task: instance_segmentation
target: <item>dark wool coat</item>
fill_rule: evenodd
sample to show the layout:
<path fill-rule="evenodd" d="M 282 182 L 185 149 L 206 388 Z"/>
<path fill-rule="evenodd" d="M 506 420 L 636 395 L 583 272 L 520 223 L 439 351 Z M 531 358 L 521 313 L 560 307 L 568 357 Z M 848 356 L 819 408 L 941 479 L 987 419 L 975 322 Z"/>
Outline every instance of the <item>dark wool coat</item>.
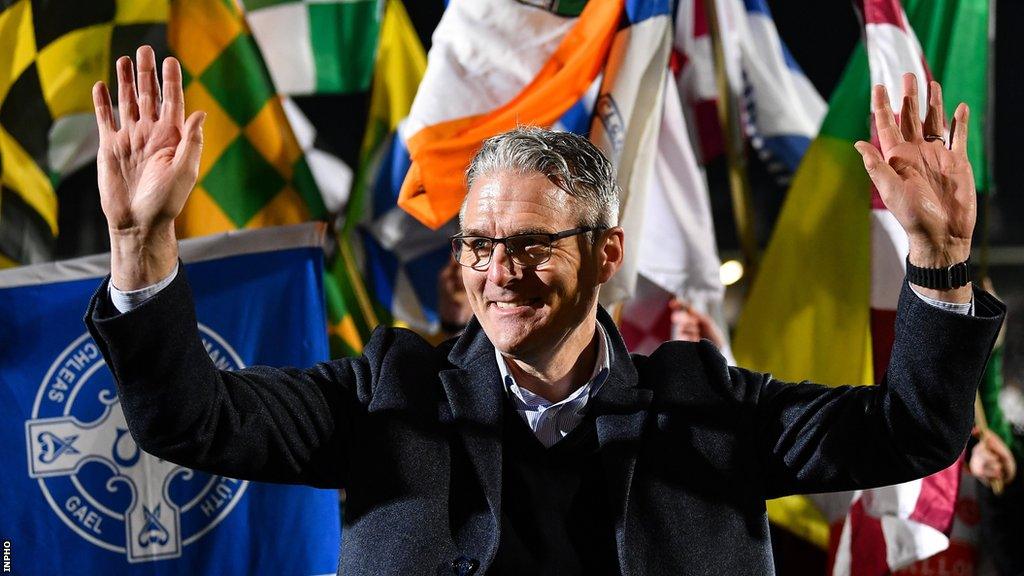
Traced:
<path fill-rule="evenodd" d="M 491 344 L 475 319 L 461 337 L 433 347 L 409 330 L 378 327 L 361 356 L 325 362 L 308 369 L 253 367 L 229 373 L 216 370 L 198 336 L 191 293 L 183 267 L 171 285 L 133 311 L 118 315 L 108 300 L 106 280 L 90 303 L 86 322 L 114 375 L 130 431 L 141 448 L 158 457 L 196 469 L 237 478 L 347 488 L 340 573 L 348 575 L 483 574 L 498 548 L 502 495 L 502 427 L 504 391 Z M 972 427 L 974 394 L 1003 317 L 1002 303 L 976 289 L 974 318 L 930 307 L 904 286 L 897 315 L 895 342 L 886 381 L 875 387 L 837 387 L 783 383 L 767 375 L 729 366 L 710 343 L 669 342 L 648 357 L 628 354 L 613 322 L 602 309 L 597 315 L 611 339 L 611 374 L 591 402 L 615 525 L 618 561 L 623 574 L 770 574 L 773 567 L 764 500 L 785 495 L 868 488 L 916 479 L 947 467 L 961 454 Z"/>

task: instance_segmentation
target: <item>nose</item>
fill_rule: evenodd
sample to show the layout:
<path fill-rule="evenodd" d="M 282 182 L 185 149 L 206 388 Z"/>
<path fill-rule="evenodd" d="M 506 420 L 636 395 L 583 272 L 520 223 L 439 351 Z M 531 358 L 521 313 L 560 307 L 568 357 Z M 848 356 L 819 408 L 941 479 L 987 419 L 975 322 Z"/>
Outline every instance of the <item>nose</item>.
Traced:
<path fill-rule="evenodd" d="M 516 275 L 514 262 L 507 252 L 505 244 L 496 244 L 493 249 L 491 260 L 488 265 L 487 274 L 487 278 L 491 283 L 499 286 L 503 286 Z"/>

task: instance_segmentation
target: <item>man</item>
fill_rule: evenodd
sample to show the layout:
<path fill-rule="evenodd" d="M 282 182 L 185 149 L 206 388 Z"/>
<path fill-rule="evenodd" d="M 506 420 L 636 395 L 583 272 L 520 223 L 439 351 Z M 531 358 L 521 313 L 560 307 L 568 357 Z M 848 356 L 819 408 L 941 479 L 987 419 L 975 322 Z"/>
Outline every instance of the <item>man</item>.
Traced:
<path fill-rule="evenodd" d="M 309 369 L 255 367 L 235 372 L 216 371 L 197 336 L 189 287 L 178 262 L 173 223 L 195 181 L 202 138 L 202 112 L 184 121 L 180 71 L 174 59 L 165 60 L 162 105 L 150 48 L 138 50 L 138 93 L 130 59 L 117 61 L 121 128 L 116 128 L 106 87 L 96 84 L 94 98 L 100 131 L 99 184 L 111 237 L 111 275 L 91 302 L 86 321 L 118 383 L 119 396 L 133 436 L 144 450 L 186 466 L 239 478 L 347 488 L 341 572 L 348 574 L 737 574 L 773 572 L 763 500 L 793 493 L 845 490 L 897 483 L 938 471 L 958 458 L 970 433 L 973 396 L 1003 314 L 999 301 L 965 283 L 923 276 L 903 291 L 888 378 L 876 387 L 840 388 L 781 383 L 766 375 L 728 367 L 711 343 L 672 342 L 647 357 L 628 355 L 611 319 L 597 303 L 599 289 L 622 265 L 624 231 L 617 226 L 618 196 L 612 166 L 585 138 L 533 128 L 520 128 L 487 141 L 467 171 L 468 193 L 453 243 L 474 317 L 461 337 L 434 348 L 409 331 L 377 328 L 362 356 L 324 363 Z M 910 236 L 910 263 L 940 270 L 968 259 L 975 214 L 973 181 L 966 157 L 967 107 L 958 108 L 947 150 L 937 84 L 925 127 L 916 118 L 916 83 L 907 79 L 901 125 L 897 128 L 883 88 L 873 92 L 881 150 L 858 142 L 872 180 Z"/>

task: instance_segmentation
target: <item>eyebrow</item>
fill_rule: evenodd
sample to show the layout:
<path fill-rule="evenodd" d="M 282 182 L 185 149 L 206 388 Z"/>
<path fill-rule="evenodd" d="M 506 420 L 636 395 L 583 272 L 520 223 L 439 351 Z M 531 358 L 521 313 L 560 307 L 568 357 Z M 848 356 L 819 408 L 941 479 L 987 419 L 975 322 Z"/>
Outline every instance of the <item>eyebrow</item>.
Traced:
<path fill-rule="evenodd" d="M 525 227 L 527 228 L 522 228 L 507 236 L 512 236 L 526 234 L 540 234 L 549 235 L 555 233 L 546 228 L 540 227 Z M 490 238 L 491 236 L 479 229 L 472 228 L 461 231 L 460 236 L 481 236 Z"/>

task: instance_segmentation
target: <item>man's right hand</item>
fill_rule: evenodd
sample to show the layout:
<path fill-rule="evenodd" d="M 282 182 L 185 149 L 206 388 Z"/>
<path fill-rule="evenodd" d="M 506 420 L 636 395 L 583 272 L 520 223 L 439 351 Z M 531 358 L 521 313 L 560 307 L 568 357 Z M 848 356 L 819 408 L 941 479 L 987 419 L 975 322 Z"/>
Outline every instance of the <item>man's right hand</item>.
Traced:
<path fill-rule="evenodd" d="M 137 50 L 138 83 L 130 57 L 121 57 L 116 64 L 117 71 L 120 130 L 115 122 L 109 92 L 104 82 L 98 82 L 92 90 L 100 140 L 97 162 L 101 205 L 107 220 L 111 244 L 111 272 L 113 285 L 121 290 L 133 290 L 153 284 L 172 273 L 178 257 L 174 223 L 197 179 L 202 147 L 202 125 L 206 113 L 196 111 L 185 121 L 181 68 L 175 58 L 166 58 L 163 64 L 163 94 L 157 80 L 155 54 L 150 46 L 142 46 Z"/>

